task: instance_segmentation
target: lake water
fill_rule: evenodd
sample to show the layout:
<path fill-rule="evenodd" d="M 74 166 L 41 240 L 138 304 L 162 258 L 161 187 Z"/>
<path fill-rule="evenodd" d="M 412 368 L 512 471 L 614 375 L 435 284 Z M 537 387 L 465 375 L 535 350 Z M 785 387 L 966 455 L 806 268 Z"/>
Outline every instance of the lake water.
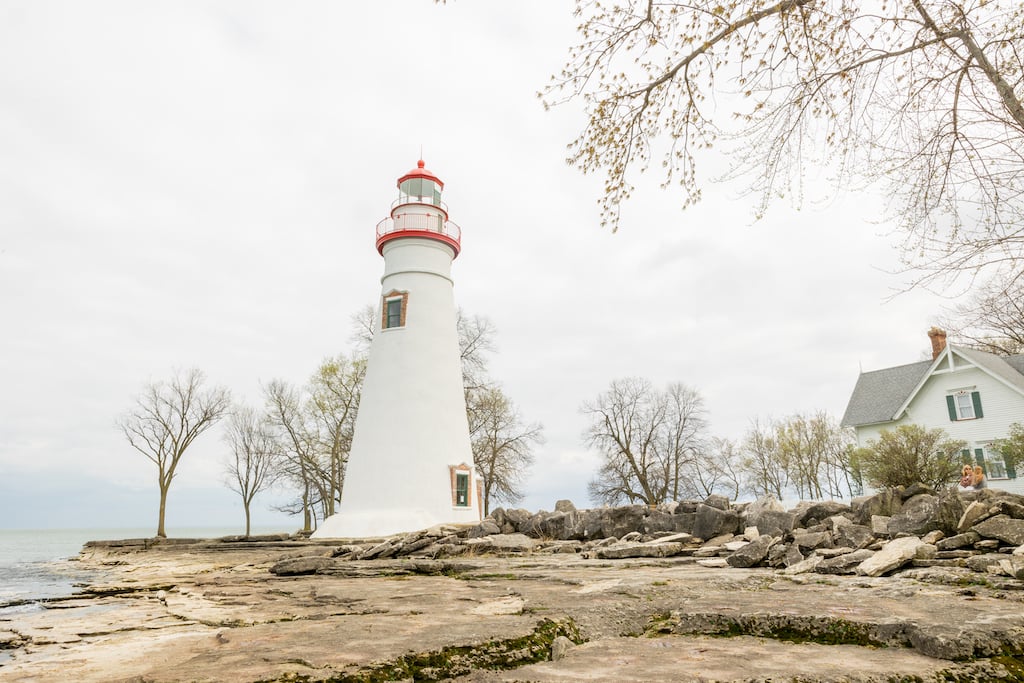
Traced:
<path fill-rule="evenodd" d="M 87 541 L 153 537 L 153 528 L 124 529 L 0 530 L 0 618 L 9 618 L 12 613 L 43 608 L 37 600 L 70 595 L 75 591 L 75 584 L 85 583 L 95 578 L 95 574 L 78 569 L 73 562 L 62 561 L 76 556 Z M 175 529 L 172 536 L 186 538 L 212 538 L 239 533 L 237 528 L 210 528 Z M 281 529 L 253 529 L 253 534 L 280 533 Z"/>

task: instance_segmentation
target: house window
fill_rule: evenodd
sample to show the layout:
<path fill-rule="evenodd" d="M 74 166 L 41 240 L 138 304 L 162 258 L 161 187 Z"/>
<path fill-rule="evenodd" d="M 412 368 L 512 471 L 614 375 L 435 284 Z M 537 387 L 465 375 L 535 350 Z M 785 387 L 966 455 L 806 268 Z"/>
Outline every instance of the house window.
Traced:
<path fill-rule="evenodd" d="M 968 419 L 974 419 L 975 417 L 973 406 L 970 395 L 966 393 L 955 394 L 955 398 L 957 411 L 957 419 L 961 420 Z"/>
<path fill-rule="evenodd" d="M 455 505 L 461 507 L 469 507 L 469 475 L 462 473 L 456 473 L 456 488 Z"/>
<path fill-rule="evenodd" d="M 408 292 L 401 292 L 393 290 L 383 297 L 381 329 L 391 329 L 405 326 L 408 303 Z"/>
<path fill-rule="evenodd" d="M 1003 456 L 997 451 L 987 446 L 983 449 L 976 449 L 979 453 L 979 459 L 983 460 L 986 475 L 991 479 L 1004 479 L 1009 477 Z"/>
<path fill-rule="evenodd" d="M 962 390 L 946 395 L 948 412 L 951 421 L 969 420 L 981 418 L 983 414 L 979 392 L 973 391 Z"/>
<path fill-rule="evenodd" d="M 964 463 L 981 465 L 986 477 L 990 479 L 1016 479 L 1016 473 L 1013 469 L 1008 467 L 1002 455 L 990 445 L 985 445 L 984 447 L 974 448 L 973 452 L 969 449 L 963 449 L 962 454 Z"/>

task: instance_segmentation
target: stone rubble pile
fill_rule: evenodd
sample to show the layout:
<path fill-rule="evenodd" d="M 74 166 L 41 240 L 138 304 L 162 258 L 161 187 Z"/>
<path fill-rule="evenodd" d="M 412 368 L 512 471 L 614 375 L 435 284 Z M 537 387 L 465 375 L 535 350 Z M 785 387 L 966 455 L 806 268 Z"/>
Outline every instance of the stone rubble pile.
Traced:
<path fill-rule="evenodd" d="M 559 501 L 554 512 L 531 513 L 521 509 L 496 509 L 477 526 L 439 526 L 402 536 L 326 547 L 320 557 L 300 556 L 278 562 L 270 571 L 282 575 L 325 571 L 338 560 L 365 560 L 403 557 L 437 559 L 476 554 L 566 553 L 594 559 L 655 558 L 682 557 L 705 567 L 772 567 L 788 575 L 811 573 L 881 576 L 897 571 L 925 571 L 919 578 L 967 583 L 1010 578 L 1024 581 L 1024 497 L 992 489 L 962 493 L 951 491 L 935 492 L 922 484 L 853 499 L 849 505 L 835 501 L 803 502 L 788 511 L 773 497 L 734 505 L 725 496 L 712 495 L 702 501 L 682 501 L 651 507 L 639 505 L 578 510 L 568 501 Z"/>

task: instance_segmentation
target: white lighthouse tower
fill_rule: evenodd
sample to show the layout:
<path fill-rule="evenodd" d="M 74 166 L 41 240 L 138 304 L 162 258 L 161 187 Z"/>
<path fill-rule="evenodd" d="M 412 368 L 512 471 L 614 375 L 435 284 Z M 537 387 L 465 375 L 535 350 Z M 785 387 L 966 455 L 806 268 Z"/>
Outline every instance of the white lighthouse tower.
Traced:
<path fill-rule="evenodd" d="M 447 207 L 441 200 L 443 182 L 420 162 L 398 180 L 399 197 L 392 205 L 390 216 L 377 224 L 376 247 L 384 259 L 380 313 L 376 320 L 339 509 L 314 532 L 315 538 L 354 538 L 389 535 L 426 528 L 439 523 L 472 523 L 481 517 L 464 397 L 451 272 L 451 264 L 460 252 L 461 228 L 449 221 Z"/>

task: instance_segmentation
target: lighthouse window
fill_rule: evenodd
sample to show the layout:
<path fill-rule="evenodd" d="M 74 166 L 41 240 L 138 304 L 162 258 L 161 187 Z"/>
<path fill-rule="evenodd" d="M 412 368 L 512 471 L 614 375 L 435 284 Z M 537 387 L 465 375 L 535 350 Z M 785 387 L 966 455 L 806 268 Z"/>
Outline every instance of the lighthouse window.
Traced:
<path fill-rule="evenodd" d="M 400 327 L 401 325 L 402 299 L 394 299 L 387 301 L 386 328 Z"/>
<path fill-rule="evenodd" d="M 456 506 L 461 506 L 465 507 L 469 506 L 469 475 L 467 474 L 458 473 L 456 476 Z"/>
<path fill-rule="evenodd" d="M 396 290 L 392 290 L 383 296 L 381 320 L 381 328 L 386 329 L 404 327 L 406 322 L 406 317 L 408 305 L 408 292 L 403 292 Z"/>

